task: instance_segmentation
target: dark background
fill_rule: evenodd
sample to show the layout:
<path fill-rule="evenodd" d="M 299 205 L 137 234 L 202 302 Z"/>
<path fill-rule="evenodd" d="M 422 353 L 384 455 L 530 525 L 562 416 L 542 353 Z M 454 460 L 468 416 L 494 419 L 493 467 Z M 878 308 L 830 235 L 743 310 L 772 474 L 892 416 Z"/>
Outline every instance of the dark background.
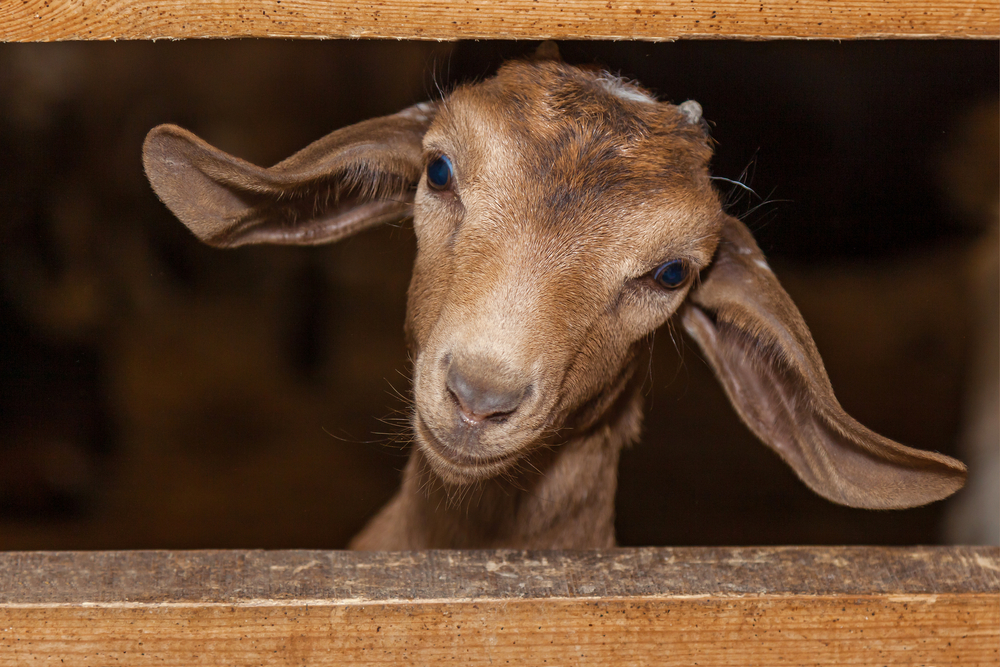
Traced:
<path fill-rule="evenodd" d="M 485 77 L 504 59 L 532 51 L 531 43 L 209 42 L 0 45 L 0 549 L 340 548 L 394 491 L 406 454 L 405 411 L 409 382 L 402 326 L 414 241 L 409 225 L 379 229 L 330 247 L 213 249 L 201 245 L 159 204 L 142 175 L 140 149 L 145 132 L 160 122 L 177 122 L 233 154 L 267 166 L 342 125 L 398 110 L 461 81 Z M 718 144 L 713 173 L 749 184 L 759 197 L 719 181 L 731 211 L 744 217 L 811 326 L 838 396 L 848 412 L 876 431 L 913 446 L 978 460 L 963 450 L 981 377 L 996 386 L 996 333 L 980 324 L 995 305 L 998 162 L 998 48 L 993 42 L 561 43 L 569 62 L 603 64 L 672 101 L 699 100 Z M 621 544 L 898 544 L 980 539 L 946 527 L 961 510 L 950 501 L 911 511 L 873 512 L 837 507 L 813 495 L 740 424 L 692 344 L 659 332 L 651 365 L 645 439 L 623 455 L 617 513 Z M 977 471 L 989 481 L 1000 477 L 989 465 Z"/>

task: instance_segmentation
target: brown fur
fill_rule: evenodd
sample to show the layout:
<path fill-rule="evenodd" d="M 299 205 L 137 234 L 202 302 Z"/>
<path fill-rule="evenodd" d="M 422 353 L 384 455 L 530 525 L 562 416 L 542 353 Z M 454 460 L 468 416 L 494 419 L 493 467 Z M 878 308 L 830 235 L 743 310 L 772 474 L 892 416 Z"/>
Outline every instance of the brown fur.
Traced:
<path fill-rule="evenodd" d="M 463 547 L 582 548 L 612 546 L 618 452 L 638 437 L 642 413 L 634 371 L 643 339 L 676 313 L 704 351 L 741 417 L 812 489 L 838 503 L 879 508 L 911 506 L 947 496 L 962 485 L 965 466 L 944 456 L 907 448 L 872 433 L 845 414 L 835 398 L 807 328 L 743 225 L 723 212 L 706 169 L 712 152 L 695 104 L 674 107 L 602 72 L 586 71 L 553 61 L 508 62 L 493 79 L 458 89 L 443 100 L 337 131 L 267 171 L 237 160 L 173 126 L 156 127 L 147 138 L 144 161 L 151 183 L 166 204 L 201 238 L 220 247 L 256 242 L 311 243 L 335 240 L 371 224 L 412 215 L 419 248 L 408 300 L 407 333 L 414 359 L 414 447 L 399 493 L 352 543 L 360 549 Z M 673 290 L 659 286 L 650 278 L 658 265 L 682 259 L 692 278 Z M 441 191 L 427 185 L 426 166 L 443 154 L 455 165 L 453 182 Z"/>

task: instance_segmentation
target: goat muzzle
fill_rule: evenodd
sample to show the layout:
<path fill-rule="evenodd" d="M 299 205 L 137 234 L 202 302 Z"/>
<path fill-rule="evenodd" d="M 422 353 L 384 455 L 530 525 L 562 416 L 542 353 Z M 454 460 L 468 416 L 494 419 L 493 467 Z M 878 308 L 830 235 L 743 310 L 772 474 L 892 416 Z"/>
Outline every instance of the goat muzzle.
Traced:
<path fill-rule="evenodd" d="M 446 379 L 446 388 L 458 411 L 460 419 L 467 425 L 474 427 L 487 422 L 498 423 L 504 421 L 515 412 L 532 389 L 531 385 L 521 382 L 512 382 L 494 372 L 490 372 L 490 364 L 474 363 L 463 363 L 453 360 L 449 367 Z"/>

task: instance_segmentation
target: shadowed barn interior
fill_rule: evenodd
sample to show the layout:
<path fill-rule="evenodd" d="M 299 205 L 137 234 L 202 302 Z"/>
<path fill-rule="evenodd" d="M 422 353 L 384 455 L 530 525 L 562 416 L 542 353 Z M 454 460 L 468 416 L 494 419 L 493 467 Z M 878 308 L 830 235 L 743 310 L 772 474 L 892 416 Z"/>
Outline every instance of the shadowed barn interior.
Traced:
<path fill-rule="evenodd" d="M 312 248 L 248 247 L 223 252 L 201 245 L 157 200 L 142 173 L 140 150 L 145 132 L 160 122 L 180 123 L 215 145 L 256 164 L 271 165 L 337 127 L 401 109 L 462 81 L 487 77 L 504 58 L 530 53 L 533 43 L 207 41 L 171 43 L 0 44 L 0 503 L 0 549 L 340 548 L 394 492 L 406 457 L 409 368 L 401 325 L 415 242 L 408 224 L 372 230 L 339 244 Z M 943 503 L 909 511 L 877 512 L 838 507 L 814 495 L 740 423 L 708 368 L 677 326 L 657 332 L 646 380 L 647 412 L 643 441 L 622 456 L 616 525 L 622 545 L 997 543 L 997 347 L 998 54 L 993 43 L 928 41 L 831 43 L 566 43 L 559 46 L 568 62 L 603 64 L 671 101 L 699 100 L 717 145 L 712 171 L 732 213 L 744 218 L 809 324 L 840 401 L 864 425 L 908 445 L 956 456 L 970 465 L 970 488 Z"/>

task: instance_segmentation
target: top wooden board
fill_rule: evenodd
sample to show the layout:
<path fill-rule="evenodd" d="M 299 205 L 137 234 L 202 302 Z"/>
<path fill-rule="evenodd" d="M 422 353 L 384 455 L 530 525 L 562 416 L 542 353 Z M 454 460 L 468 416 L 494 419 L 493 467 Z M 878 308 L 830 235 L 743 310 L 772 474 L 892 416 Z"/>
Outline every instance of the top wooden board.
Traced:
<path fill-rule="evenodd" d="M 269 37 L 300 38 L 385 38 L 438 40 L 479 39 L 589 39 L 666 41 L 687 38 L 784 39 L 971 38 L 1000 38 L 1000 4 L 994 0 L 769 0 L 765 1 L 647 0 L 507 0 L 489 3 L 469 0 L 373 0 L 362 4 L 347 0 L 43 0 L 0 0 L 0 41 L 28 41 Z"/>

